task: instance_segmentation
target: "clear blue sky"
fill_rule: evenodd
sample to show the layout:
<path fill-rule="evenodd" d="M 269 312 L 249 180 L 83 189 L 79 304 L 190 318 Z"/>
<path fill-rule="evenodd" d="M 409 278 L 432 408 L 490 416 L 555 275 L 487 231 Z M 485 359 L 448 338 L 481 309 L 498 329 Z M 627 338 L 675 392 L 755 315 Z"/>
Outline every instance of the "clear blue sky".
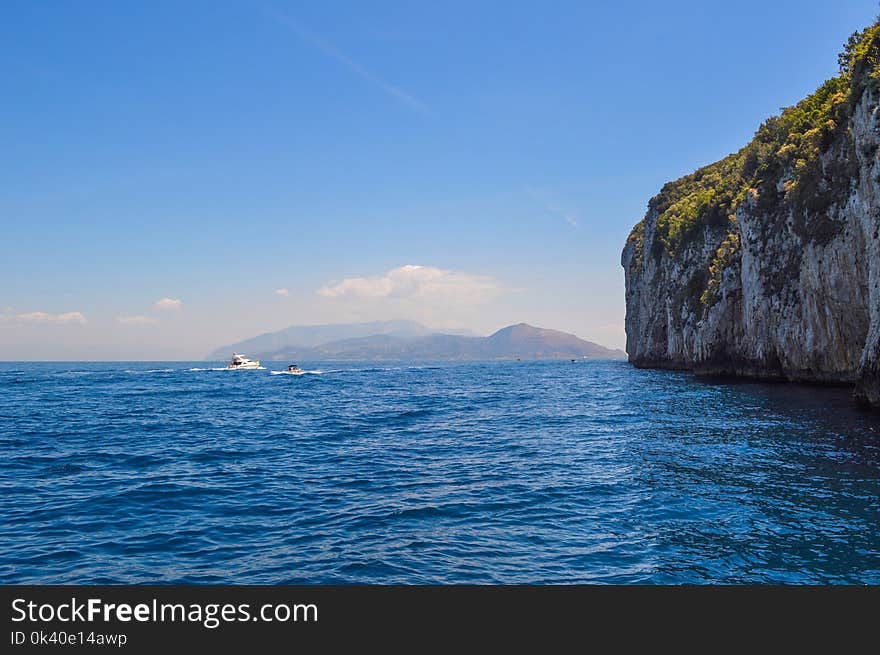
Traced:
<path fill-rule="evenodd" d="M 836 55 L 849 34 L 869 23 L 879 10 L 876 1 L 620 2 L 185 2 L 5 2 L 0 31 L 0 218 L 5 247 L 0 262 L 0 359 L 198 358 L 217 345 L 285 325 L 401 317 L 485 333 L 519 320 L 568 331 L 613 347 L 623 345 L 623 276 L 618 257 L 627 234 L 662 184 L 743 146 L 763 119 L 803 97 L 836 72 Z"/>

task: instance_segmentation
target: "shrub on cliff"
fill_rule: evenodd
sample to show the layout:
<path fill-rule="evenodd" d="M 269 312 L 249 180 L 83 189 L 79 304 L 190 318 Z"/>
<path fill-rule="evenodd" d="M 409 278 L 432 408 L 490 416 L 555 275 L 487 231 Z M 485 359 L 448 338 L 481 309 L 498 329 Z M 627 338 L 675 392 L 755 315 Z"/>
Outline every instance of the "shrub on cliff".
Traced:
<path fill-rule="evenodd" d="M 851 147 L 848 124 L 854 105 L 866 90 L 880 91 L 880 21 L 874 24 L 852 35 L 838 58 L 840 74 L 822 84 L 815 92 L 792 107 L 784 107 L 780 115 L 769 118 L 760 126 L 751 142 L 738 152 L 666 185 L 649 203 L 649 215 L 656 214 L 654 255 L 675 257 L 688 242 L 706 226 L 724 226 L 726 220 L 735 223 L 736 208 L 750 194 L 757 199 L 759 209 L 768 214 L 791 214 L 795 219 L 795 228 L 810 238 L 825 240 L 837 229 L 827 212 L 833 203 L 847 194 L 853 177 L 854 152 L 823 167 L 821 156 L 836 141 L 845 149 Z M 644 222 L 635 227 L 629 237 L 636 250 L 635 264 L 640 268 L 644 257 Z M 731 258 L 712 259 L 709 280 L 718 280 L 718 267 Z M 733 225 L 723 232 L 725 242 L 736 229 Z M 705 298 L 714 297 L 711 288 Z"/>

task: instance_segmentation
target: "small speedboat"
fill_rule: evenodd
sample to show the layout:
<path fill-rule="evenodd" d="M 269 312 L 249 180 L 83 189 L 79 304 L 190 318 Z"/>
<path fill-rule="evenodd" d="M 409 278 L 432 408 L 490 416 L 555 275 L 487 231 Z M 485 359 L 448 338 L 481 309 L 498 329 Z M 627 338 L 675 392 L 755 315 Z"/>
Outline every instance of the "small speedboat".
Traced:
<path fill-rule="evenodd" d="M 226 369 L 234 370 L 242 369 L 257 369 L 261 368 L 260 360 L 251 360 L 245 356 L 234 352 Z"/>
<path fill-rule="evenodd" d="M 298 365 L 294 364 L 290 364 L 287 368 L 287 372 L 289 373 L 298 374 L 304 373 L 304 372 Z"/>

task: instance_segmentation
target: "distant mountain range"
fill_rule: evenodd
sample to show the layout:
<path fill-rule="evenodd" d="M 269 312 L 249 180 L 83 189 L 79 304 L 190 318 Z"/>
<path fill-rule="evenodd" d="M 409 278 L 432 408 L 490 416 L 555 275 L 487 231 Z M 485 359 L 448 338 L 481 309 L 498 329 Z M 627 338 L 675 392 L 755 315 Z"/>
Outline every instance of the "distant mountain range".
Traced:
<path fill-rule="evenodd" d="M 338 341 L 382 335 L 401 338 L 410 338 L 439 333 L 415 321 L 399 319 L 395 320 L 345 324 L 330 324 L 306 326 L 292 326 L 279 331 L 267 333 L 229 345 L 218 348 L 208 355 L 207 360 L 217 360 L 228 359 L 233 351 L 266 358 L 267 354 L 293 349 L 311 348 Z M 445 333 L 462 336 L 475 336 L 468 330 L 444 330 Z"/>
<path fill-rule="evenodd" d="M 522 323 L 504 328 L 487 337 L 478 337 L 464 331 L 440 333 L 413 321 L 397 320 L 367 323 L 293 327 L 277 332 L 269 333 L 215 350 L 206 359 L 213 360 L 227 359 L 234 350 L 255 358 L 279 361 L 362 360 L 473 360 L 514 359 L 614 359 L 627 357 L 623 351 L 610 349 L 561 331 L 538 328 Z"/>

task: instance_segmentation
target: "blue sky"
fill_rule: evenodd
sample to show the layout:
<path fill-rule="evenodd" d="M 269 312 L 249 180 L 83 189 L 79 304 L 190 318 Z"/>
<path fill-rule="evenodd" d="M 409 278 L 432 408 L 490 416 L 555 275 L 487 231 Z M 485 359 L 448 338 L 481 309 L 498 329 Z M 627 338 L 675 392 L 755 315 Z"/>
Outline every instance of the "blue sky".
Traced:
<path fill-rule="evenodd" d="M 6 247 L 0 262 L 0 359 L 152 359 L 201 357 L 215 346 L 286 325 L 403 317 L 485 333 L 518 321 L 565 330 L 610 346 L 623 346 L 624 300 L 620 250 L 631 227 L 662 184 L 742 147 L 763 119 L 798 100 L 836 72 L 836 55 L 849 34 L 869 23 L 879 11 L 876 1 L 672 2 L 309 2 L 6 2 L 0 30 L 0 170 L 0 215 Z"/>

